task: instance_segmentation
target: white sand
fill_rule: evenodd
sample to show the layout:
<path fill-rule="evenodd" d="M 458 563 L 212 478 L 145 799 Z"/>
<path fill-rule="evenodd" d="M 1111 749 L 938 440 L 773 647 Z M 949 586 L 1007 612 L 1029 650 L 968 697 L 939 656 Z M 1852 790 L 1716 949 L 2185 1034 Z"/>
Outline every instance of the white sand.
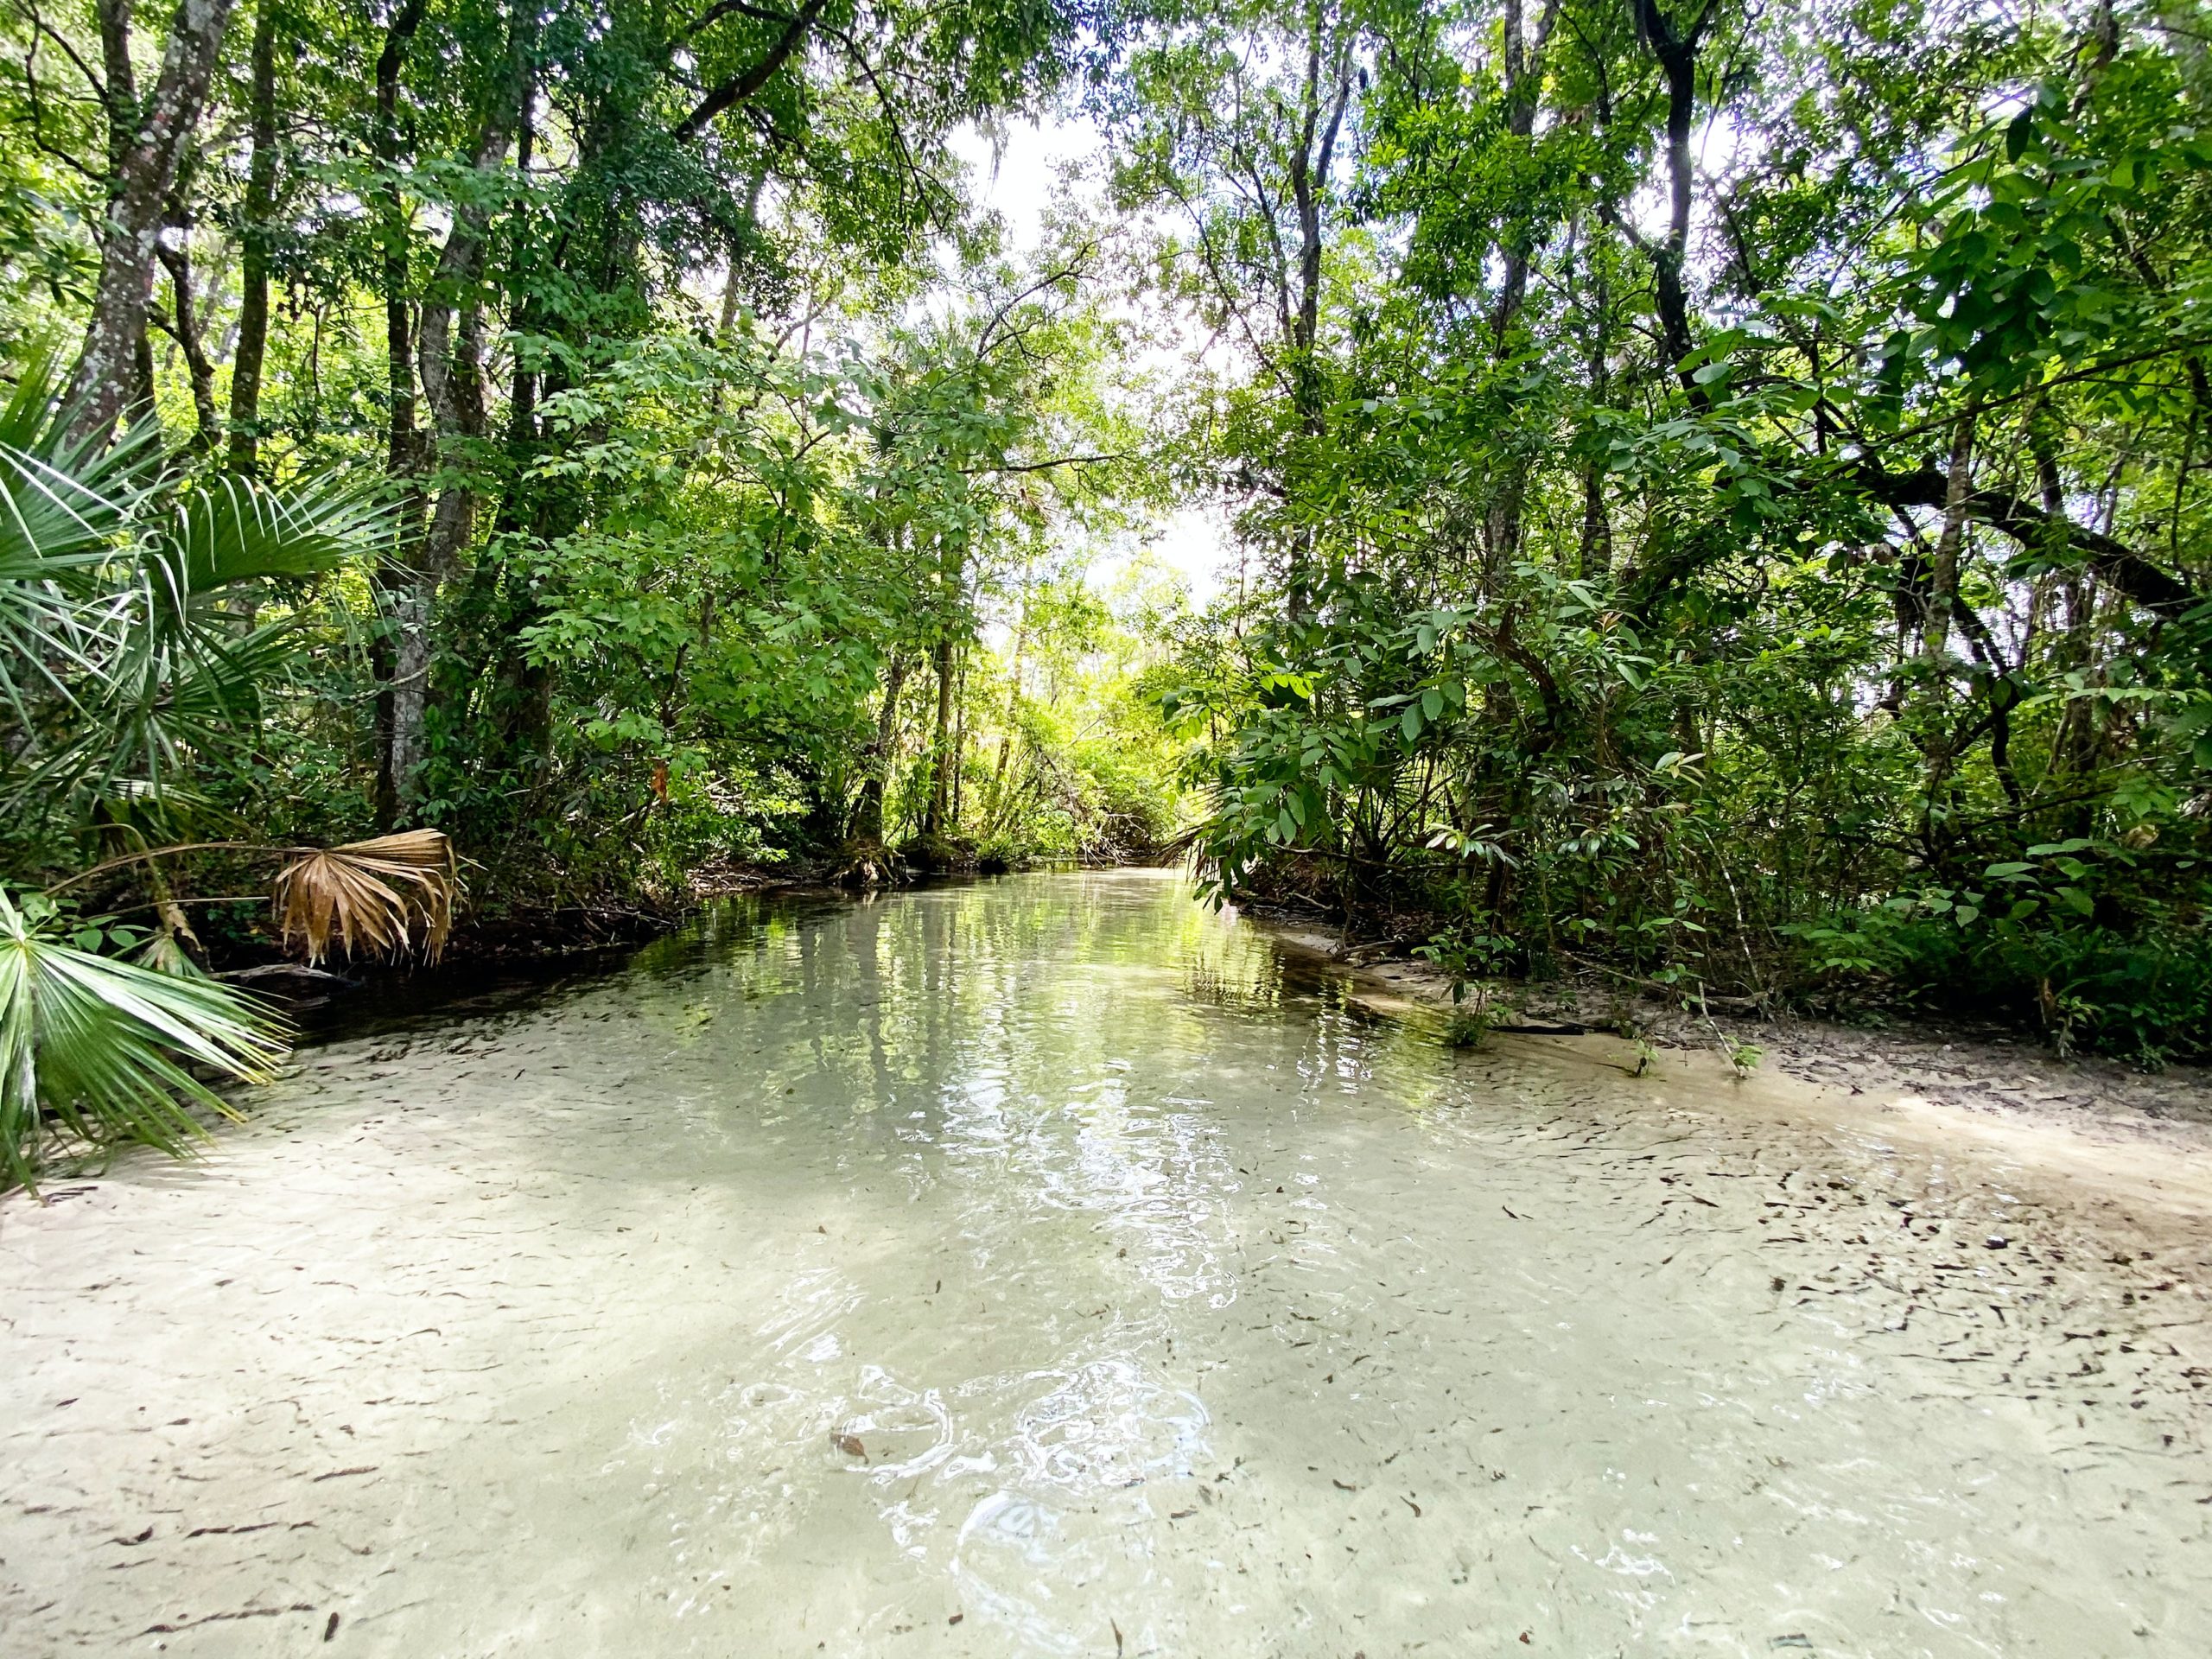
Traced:
<path fill-rule="evenodd" d="M 893 897 L 803 923 L 778 919 L 517 1009 L 315 1050 L 195 1167 L 128 1158 L 111 1175 L 0 1205 L 0 1652 L 259 1654 L 556 1655 L 1592 1655 L 2165 1656 L 2212 1651 L 2212 1468 L 2202 1172 L 2164 1152 L 2135 1170 L 2015 1135 L 1962 1141 L 1940 1113 L 1764 1080 L 1739 1089 L 1688 1056 L 1630 1082 L 1602 1044 L 1503 1040 L 1468 1058 L 1359 1007 L 1154 876 L 1042 877 Z"/>

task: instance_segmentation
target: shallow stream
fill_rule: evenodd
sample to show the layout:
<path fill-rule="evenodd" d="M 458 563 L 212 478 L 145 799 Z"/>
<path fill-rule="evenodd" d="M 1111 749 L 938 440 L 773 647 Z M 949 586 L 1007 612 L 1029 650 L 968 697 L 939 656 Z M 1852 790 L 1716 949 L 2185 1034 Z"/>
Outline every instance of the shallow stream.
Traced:
<path fill-rule="evenodd" d="M 2202 1324 L 2198 1292 L 1987 1171 L 1905 1152 L 1870 1132 L 1748 1114 L 1718 1085 L 1630 1077 L 1595 1048 L 1529 1040 L 1457 1054 L 1154 873 L 1029 876 L 834 904 L 743 905 L 612 973 L 401 1020 L 316 1047 L 194 1166 L 141 1160 L 0 1212 L 0 1651 L 409 1656 L 1179 1656 L 1578 1655 L 2178 1656 L 2212 1653 L 2212 1403 L 2177 1332 Z"/>

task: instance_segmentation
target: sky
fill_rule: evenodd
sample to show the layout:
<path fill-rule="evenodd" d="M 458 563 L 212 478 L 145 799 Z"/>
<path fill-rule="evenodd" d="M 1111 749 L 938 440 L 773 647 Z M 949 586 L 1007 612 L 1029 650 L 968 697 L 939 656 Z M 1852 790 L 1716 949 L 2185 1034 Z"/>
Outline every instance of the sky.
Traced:
<path fill-rule="evenodd" d="M 1096 163 L 1103 158 L 1103 137 L 1088 119 L 1017 124 L 1009 128 L 995 155 L 990 141 L 971 129 L 956 136 L 954 149 L 975 170 L 975 192 L 979 203 L 1000 213 L 1007 222 L 1008 251 L 1018 255 L 1034 251 L 1041 243 L 1045 214 L 1050 206 L 1071 194 L 1095 197 L 1099 188 Z M 1205 604 L 1235 580 L 1236 553 L 1226 514 L 1218 502 L 1196 498 L 1137 537 L 1156 563 L 1180 575 L 1189 586 L 1194 604 Z M 1130 564 L 1131 553 L 1116 551 L 1100 557 L 1091 567 L 1090 580 L 1102 592 L 1111 588 Z M 1090 169 L 1090 178 L 1070 180 L 1063 175 L 1069 162 Z"/>

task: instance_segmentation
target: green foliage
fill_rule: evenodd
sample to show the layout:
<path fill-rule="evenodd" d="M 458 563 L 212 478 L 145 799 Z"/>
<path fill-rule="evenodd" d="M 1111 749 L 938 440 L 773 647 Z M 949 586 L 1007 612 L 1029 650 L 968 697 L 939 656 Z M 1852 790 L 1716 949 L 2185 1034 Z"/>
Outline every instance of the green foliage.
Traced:
<path fill-rule="evenodd" d="M 1271 580 L 1193 643 L 1164 707 L 1196 741 L 1192 776 L 1211 799 L 1200 839 L 1217 896 L 1294 892 L 1348 911 L 1433 915 L 1442 961 L 1482 940 L 1480 972 L 1605 969 L 1661 984 L 1832 1004 L 1876 1000 L 1998 1015 L 2139 1059 L 2205 1053 L 2212 830 L 2212 557 L 2201 477 L 2212 334 L 2212 178 L 2201 58 L 2153 23 L 2103 13 L 2029 24 L 1904 3 L 1745 14 L 1714 8 L 1670 47 L 1623 11 L 1567 4 L 1471 15 L 1489 48 L 1470 57 L 1437 17 L 1252 9 L 1212 25 L 1163 19 L 1147 97 L 1117 104 L 1128 195 L 1189 222 L 1161 242 L 1162 290 L 1195 296 L 1251 359 L 1207 402 L 1190 440 L 1244 491 L 1241 529 Z M 1726 156 L 1675 156 L 1669 123 L 1732 134 Z M 1195 111 L 1241 100 L 1251 112 L 1206 125 Z M 1694 73 L 1663 75 L 1666 50 L 1687 51 Z"/>
<path fill-rule="evenodd" d="M 1487 1039 L 1493 1024 L 1493 1014 L 1486 1001 L 1478 1001 L 1474 1003 L 1457 1005 L 1446 1014 L 1442 1038 L 1447 1047 L 1472 1050 L 1481 1047 Z"/>
<path fill-rule="evenodd" d="M 1421 911 L 1462 980 L 1594 967 L 1694 993 L 1974 1007 L 2141 1058 L 2201 1052 L 2212 787 L 2212 562 L 2202 481 L 2212 390 L 2212 162 L 2202 54 L 2154 18 L 2083 5 L 2031 17 L 1889 0 L 1825 8 L 1364 5 L 1189 7 L 844 0 L 802 8 L 511 7 L 466 0 L 352 11 L 272 0 L 273 80 L 232 41 L 148 279 L 151 414 L 117 443 L 72 442 L 29 345 L 0 429 L 0 671 L 11 869 L 38 875 L 193 821 L 327 841 L 429 822 L 480 863 L 482 905 L 556 909 L 671 893 L 731 860 L 887 868 L 1148 855 L 1193 821 L 1216 896 L 1292 890 L 1351 912 Z M 0 66 L 0 317 L 27 343 L 80 327 L 117 156 L 105 102 L 64 79 L 100 56 L 85 16 L 10 16 Z M 1100 126 L 1116 222 L 1009 257 L 955 154 L 1065 95 Z M 1103 594 L 1090 573 L 1158 511 L 1200 493 L 1227 500 L 1246 558 L 1236 594 L 1200 614 L 1155 574 Z M 256 304 L 270 320 L 264 361 L 243 360 Z"/>
<path fill-rule="evenodd" d="M 32 364 L 0 422 L 0 681 L 14 717 L 0 766 L 12 846 L 26 861 L 57 855 L 60 837 L 143 843 L 148 830 L 171 829 L 198 804 L 195 772 L 250 745 L 261 713 L 261 692 L 296 645 L 289 619 L 251 622 L 219 602 L 249 585 L 304 580 L 377 551 L 388 520 L 350 491 L 308 487 L 278 492 L 234 478 L 194 485 L 179 477 L 145 426 L 110 448 L 64 436 L 67 414 L 42 365 Z M 30 1184 L 49 1136 L 94 1149 L 134 1141 L 180 1154 L 197 1130 L 189 1108 L 228 1110 L 193 1065 L 238 1081 L 262 1081 L 284 1050 L 283 1025 L 260 1005 L 202 976 L 179 940 L 180 913 L 158 875 L 150 881 L 163 924 L 149 941 L 138 928 L 71 920 L 41 892 L 0 893 L 0 1180 Z M 98 954 L 146 943 L 143 966 Z"/>
<path fill-rule="evenodd" d="M 349 559 L 373 559 L 390 537 L 390 517 L 354 491 L 315 481 L 279 491 L 235 478 L 191 483 L 161 454 L 155 429 L 142 426 L 111 448 L 68 440 L 67 414 L 43 365 L 32 365 L 0 421 L 0 684 L 21 734 L 0 761 L 0 794 L 17 813 L 19 833 L 54 819 L 173 822 L 190 806 L 192 766 L 250 741 L 262 715 L 262 688 L 282 672 L 301 644 L 290 615 L 252 621 L 226 603 L 239 594 L 328 573 Z"/>
<path fill-rule="evenodd" d="M 41 894 L 0 891 L 0 1173 L 10 1182 L 34 1185 L 49 1132 L 94 1149 L 136 1142 L 181 1155 L 200 1131 L 189 1107 L 228 1115 L 231 1108 L 191 1067 L 197 1065 L 238 1082 L 266 1082 L 285 1051 L 287 1032 L 281 1020 L 248 996 L 197 975 L 165 973 L 96 953 L 103 946 L 136 943 L 130 931 L 70 919 Z"/>

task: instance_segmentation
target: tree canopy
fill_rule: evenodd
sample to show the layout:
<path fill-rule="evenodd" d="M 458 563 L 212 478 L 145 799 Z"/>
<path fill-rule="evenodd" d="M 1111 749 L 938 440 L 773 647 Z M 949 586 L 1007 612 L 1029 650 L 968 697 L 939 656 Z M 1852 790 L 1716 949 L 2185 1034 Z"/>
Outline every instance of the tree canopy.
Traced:
<path fill-rule="evenodd" d="M 590 3 L 518 10 L 496 0 L 186 0 L 158 16 L 118 0 L 0 7 L 0 319 L 16 385 L 4 550 L 9 876 L 30 886 L 131 846 L 223 840 L 242 822 L 300 841 L 435 824 L 476 862 L 480 906 L 620 907 L 743 861 L 808 859 L 855 875 L 1194 845 L 1217 894 L 1312 899 L 1411 938 L 1463 975 L 1592 973 L 1770 1002 L 1968 1007 L 2145 1058 L 2212 1046 L 2212 566 L 2202 484 L 2212 334 L 2212 25 L 2177 0 L 1995 8 L 1929 0 L 1237 0 Z M 1017 247 L 963 156 L 1041 120 L 1096 136 L 1090 179 Z M 1134 551 L 1187 504 L 1232 516 L 1242 579 L 1202 604 Z M 224 557 L 167 608 L 145 584 L 198 506 L 236 503 Z M 256 566 L 244 524 L 259 510 L 340 526 L 323 555 Z M 221 887 L 220 854 L 168 867 L 169 886 Z"/>

